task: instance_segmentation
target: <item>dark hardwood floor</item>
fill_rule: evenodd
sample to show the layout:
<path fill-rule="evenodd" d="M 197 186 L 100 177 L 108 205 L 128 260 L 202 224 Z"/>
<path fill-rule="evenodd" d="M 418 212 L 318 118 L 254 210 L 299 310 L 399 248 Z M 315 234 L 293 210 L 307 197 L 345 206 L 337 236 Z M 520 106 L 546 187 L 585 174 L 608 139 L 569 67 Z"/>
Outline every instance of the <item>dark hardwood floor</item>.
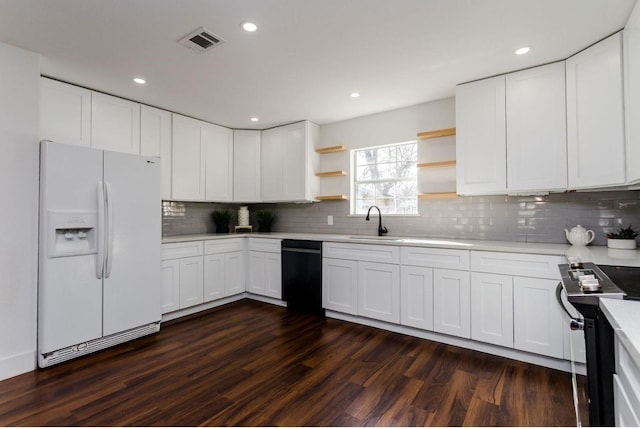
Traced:
<path fill-rule="evenodd" d="M 336 320 L 292 314 L 280 307 L 244 300 L 188 320 L 165 324 L 158 334 L 53 367 L 28 373 L 0 382 L 0 426 L 410 426 L 575 426 L 569 374 L 490 355 Z M 582 376 L 581 391 L 585 396 L 585 382 Z"/>

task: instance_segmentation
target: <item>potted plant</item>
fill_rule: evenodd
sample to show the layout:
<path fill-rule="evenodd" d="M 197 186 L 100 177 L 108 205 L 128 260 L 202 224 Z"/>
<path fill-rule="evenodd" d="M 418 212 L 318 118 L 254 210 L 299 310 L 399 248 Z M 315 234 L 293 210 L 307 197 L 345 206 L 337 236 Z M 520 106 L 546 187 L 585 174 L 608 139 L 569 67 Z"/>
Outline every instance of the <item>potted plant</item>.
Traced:
<path fill-rule="evenodd" d="M 276 217 L 274 212 L 267 210 L 258 210 L 256 213 L 256 219 L 258 223 L 258 232 L 271 232 L 271 227 Z"/>
<path fill-rule="evenodd" d="M 635 230 L 633 229 L 631 225 L 626 228 L 619 227 L 616 233 L 607 233 L 607 244 L 609 248 L 620 249 L 636 249 L 636 237 L 640 234 Z"/>
<path fill-rule="evenodd" d="M 212 220 L 215 224 L 216 228 L 216 233 L 229 233 L 229 224 L 232 216 L 231 211 L 227 209 L 218 210 L 211 213 Z"/>

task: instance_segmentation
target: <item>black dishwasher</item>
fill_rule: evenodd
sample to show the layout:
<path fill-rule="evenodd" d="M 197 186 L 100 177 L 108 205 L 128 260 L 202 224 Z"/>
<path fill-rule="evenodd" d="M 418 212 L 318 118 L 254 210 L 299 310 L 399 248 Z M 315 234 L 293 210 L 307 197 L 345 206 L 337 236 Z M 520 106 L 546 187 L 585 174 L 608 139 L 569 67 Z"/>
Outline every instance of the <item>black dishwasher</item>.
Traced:
<path fill-rule="evenodd" d="M 287 307 L 290 311 L 315 314 L 324 316 L 324 310 L 322 306 L 322 241 L 283 239 L 282 244 L 282 292 L 283 300 L 287 302 Z"/>

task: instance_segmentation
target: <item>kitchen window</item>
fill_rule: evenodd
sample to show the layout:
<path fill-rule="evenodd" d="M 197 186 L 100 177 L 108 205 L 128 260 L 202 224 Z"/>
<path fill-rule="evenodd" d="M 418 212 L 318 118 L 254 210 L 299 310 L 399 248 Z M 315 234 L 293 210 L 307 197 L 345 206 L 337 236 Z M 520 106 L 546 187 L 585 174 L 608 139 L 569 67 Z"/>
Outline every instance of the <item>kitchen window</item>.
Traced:
<path fill-rule="evenodd" d="M 371 205 L 375 205 L 379 207 L 383 214 L 411 215 L 418 214 L 417 207 L 417 141 L 409 141 L 400 143 L 359 149 L 351 151 L 352 184 L 351 189 L 351 214 L 365 214 Z"/>

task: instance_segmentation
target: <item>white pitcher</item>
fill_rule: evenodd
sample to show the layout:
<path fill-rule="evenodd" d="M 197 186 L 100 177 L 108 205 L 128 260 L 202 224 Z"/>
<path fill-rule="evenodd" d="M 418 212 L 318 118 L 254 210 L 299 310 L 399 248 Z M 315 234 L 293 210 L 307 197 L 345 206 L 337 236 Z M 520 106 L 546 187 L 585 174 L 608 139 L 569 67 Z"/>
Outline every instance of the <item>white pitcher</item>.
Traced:
<path fill-rule="evenodd" d="M 587 230 L 580 225 L 578 225 L 570 230 L 564 229 L 566 236 L 567 240 L 574 246 L 585 246 L 592 242 L 595 237 L 595 233 L 591 230 Z"/>

